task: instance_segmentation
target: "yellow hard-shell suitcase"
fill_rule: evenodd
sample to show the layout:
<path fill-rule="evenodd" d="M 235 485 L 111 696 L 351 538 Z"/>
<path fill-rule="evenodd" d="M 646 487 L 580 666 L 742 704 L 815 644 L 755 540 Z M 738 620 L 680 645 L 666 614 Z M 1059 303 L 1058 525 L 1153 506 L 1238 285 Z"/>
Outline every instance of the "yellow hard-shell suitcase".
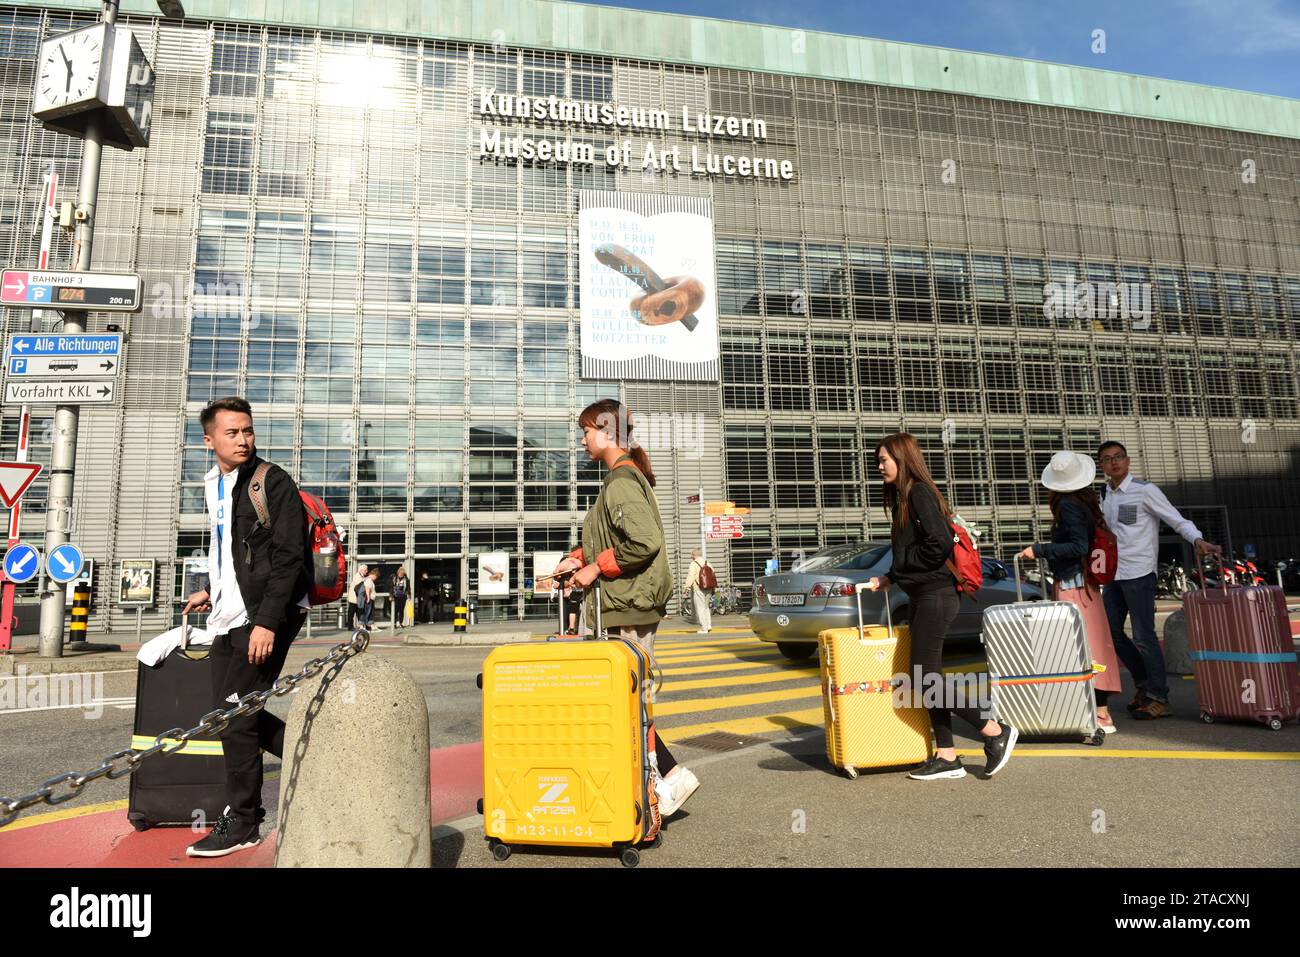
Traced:
<path fill-rule="evenodd" d="M 828 759 L 831 764 L 846 771 L 850 778 L 857 778 L 857 769 L 921 764 L 930 757 L 932 737 L 928 713 L 922 708 L 896 707 L 897 677 L 909 675 L 910 634 L 906 625 L 894 629 L 886 601 L 888 627 L 863 627 L 860 598 L 866 583 L 860 583 L 854 593 L 858 603 L 859 627 L 855 629 L 830 629 L 819 633 L 819 656 Z"/>
<path fill-rule="evenodd" d="M 483 693 L 484 832 L 496 861 L 508 860 L 512 845 L 528 844 L 577 847 L 606 847 L 618 850 L 623 864 L 630 867 L 639 863 L 638 844 L 660 844 L 660 818 L 649 751 L 653 729 L 650 709 L 651 665 L 647 653 L 634 642 L 619 640 L 560 640 L 501 645 L 488 654 L 480 680 Z"/>

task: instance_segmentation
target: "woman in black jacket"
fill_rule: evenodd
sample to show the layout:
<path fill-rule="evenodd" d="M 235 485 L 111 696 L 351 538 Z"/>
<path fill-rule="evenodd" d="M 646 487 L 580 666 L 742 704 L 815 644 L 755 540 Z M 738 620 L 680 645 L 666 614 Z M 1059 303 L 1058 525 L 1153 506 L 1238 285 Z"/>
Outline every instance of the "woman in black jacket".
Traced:
<path fill-rule="evenodd" d="M 1098 467 L 1089 456 L 1069 451 L 1056 453 L 1042 475 L 1041 482 L 1049 491 L 1049 505 L 1053 519 L 1051 542 L 1037 543 L 1019 553 L 1023 560 L 1047 559 L 1054 580 L 1056 600 L 1073 602 L 1081 611 L 1088 646 L 1093 661 L 1103 666 L 1103 670 L 1093 679 L 1098 723 L 1105 734 L 1114 733 L 1116 729 L 1108 708 L 1109 695 L 1122 690 L 1119 664 L 1099 588 L 1087 579 L 1084 563 L 1095 559 L 1090 555 L 1095 529 L 1107 527 L 1094 485 Z"/>
<path fill-rule="evenodd" d="M 873 591 L 896 582 L 907 594 L 910 613 L 910 674 L 914 676 L 920 667 L 922 688 L 913 688 L 914 697 L 931 688 L 943 689 L 947 698 L 942 669 L 942 644 L 960 606 L 955 579 L 948 565 L 954 544 L 947 503 L 930 475 L 919 446 L 912 435 L 900 432 L 885 439 L 876 448 L 877 466 L 884 481 L 885 506 L 892 518 L 892 565 L 889 575 L 871 579 L 867 586 Z M 952 733 L 952 713 L 956 713 L 978 730 L 985 740 L 986 777 L 997 773 L 1011 757 L 1018 735 L 1016 728 L 982 717 L 979 708 L 954 706 L 956 702 L 945 700 L 940 707 L 927 707 L 935 739 L 936 754 L 908 775 L 915 780 L 933 780 L 965 777 L 966 772 L 955 751 Z"/>

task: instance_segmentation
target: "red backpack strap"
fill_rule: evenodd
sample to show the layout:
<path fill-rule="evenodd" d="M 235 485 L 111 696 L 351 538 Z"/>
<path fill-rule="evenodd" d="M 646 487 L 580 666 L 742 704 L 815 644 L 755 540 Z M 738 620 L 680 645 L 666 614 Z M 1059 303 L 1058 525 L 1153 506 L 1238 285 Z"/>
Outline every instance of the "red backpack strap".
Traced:
<path fill-rule="evenodd" d="M 257 466 L 249 484 L 249 496 L 257 516 L 257 524 L 270 530 L 271 524 L 271 519 L 266 490 L 266 479 L 271 467 L 271 463 L 263 461 Z"/>

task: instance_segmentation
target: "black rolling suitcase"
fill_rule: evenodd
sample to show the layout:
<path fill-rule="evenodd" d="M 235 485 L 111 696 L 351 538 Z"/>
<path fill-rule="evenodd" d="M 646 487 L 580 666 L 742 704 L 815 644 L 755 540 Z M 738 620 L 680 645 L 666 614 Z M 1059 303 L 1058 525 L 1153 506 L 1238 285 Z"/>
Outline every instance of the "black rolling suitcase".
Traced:
<path fill-rule="evenodd" d="M 225 763 L 220 740 L 214 734 L 208 739 L 189 741 L 184 749 L 170 754 L 158 753 L 142 762 L 130 779 L 128 819 L 138 832 L 154 826 L 188 826 L 198 822 L 201 828 L 214 824 L 225 807 Z M 132 748 L 138 751 L 150 748 L 158 734 L 176 728 L 188 729 L 197 725 L 202 716 L 214 710 L 208 647 L 177 647 L 157 666 L 138 665 Z"/>

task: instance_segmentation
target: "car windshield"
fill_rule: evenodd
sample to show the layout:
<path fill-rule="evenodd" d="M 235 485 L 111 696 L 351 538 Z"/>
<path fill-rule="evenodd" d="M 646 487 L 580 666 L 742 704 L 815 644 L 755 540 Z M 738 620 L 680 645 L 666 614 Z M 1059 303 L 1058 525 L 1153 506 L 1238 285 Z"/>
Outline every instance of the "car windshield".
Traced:
<path fill-rule="evenodd" d="M 822 568 L 831 568 L 851 570 L 864 570 L 874 567 L 884 557 L 889 554 L 890 546 L 878 544 L 841 546 L 826 549 L 794 567 L 793 572 L 804 572 Z"/>

